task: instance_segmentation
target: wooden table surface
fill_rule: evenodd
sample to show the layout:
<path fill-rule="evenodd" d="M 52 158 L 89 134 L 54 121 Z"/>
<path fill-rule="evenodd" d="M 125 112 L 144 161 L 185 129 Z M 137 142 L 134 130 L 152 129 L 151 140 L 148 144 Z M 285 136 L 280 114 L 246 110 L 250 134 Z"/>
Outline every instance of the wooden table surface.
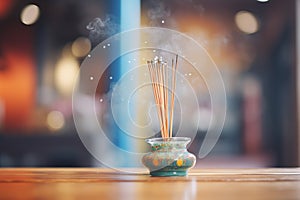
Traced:
<path fill-rule="evenodd" d="M 83 200 L 88 199 L 132 199 L 137 200 L 176 199 L 193 200 L 191 199 L 211 200 L 220 199 L 224 200 L 229 199 L 249 199 L 253 200 L 262 199 L 282 199 L 286 200 L 293 199 L 300 199 L 300 168 L 249 169 L 195 169 L 191 170 L 188 177 L 151 177 L 146 174 L 130 174 L 122 173 L 108 169 L 94 168 L 2 168 L 0 171 L 0 199 L 62 199 L 66 200 L 73 199 Z"/>

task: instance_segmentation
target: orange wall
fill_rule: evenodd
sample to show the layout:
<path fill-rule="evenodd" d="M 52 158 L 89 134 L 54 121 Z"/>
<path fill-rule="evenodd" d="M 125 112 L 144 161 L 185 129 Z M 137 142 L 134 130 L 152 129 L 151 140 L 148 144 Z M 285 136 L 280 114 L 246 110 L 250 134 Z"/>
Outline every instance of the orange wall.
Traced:
<path fill-rule="evenodd" d="M 12 130 L 14 131 L 25 128 L 30 115 L 34 108 L 36 84 L 36 73 L 34 60 L 33 43 L 33 34 L 30 26 L 23 25 L 21 23 L 8 26 L 6 30 L 1 30 L 0 45 L 4 58 L 6 61 L 6 67 L 4 70 L 0 70 L 0 99 L 4 104 L 5 111 L 4 122 L 4 130 Z"/>

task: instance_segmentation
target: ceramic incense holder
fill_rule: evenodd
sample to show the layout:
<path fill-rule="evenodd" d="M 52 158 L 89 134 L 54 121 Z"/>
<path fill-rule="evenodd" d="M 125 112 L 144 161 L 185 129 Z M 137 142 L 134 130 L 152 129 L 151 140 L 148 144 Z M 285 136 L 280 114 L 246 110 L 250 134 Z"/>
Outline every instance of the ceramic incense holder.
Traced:
<path fill-rule="evenodd" d="M 187 144 L 191 141 L 190 138 L 184 137 L 173 137 L 171 138 L 157 138 L 147 139 L 146 141 L 151 147 L 151 152 L 150 152 L 143 156 L 142 161 L 145 166 L 149 169 L 150 175 L 155 176 L 185 176 L 188 174 L 188 170 L 194 166 L 196 162 L 196 157 L 191 153 L 187 151 Z"/>

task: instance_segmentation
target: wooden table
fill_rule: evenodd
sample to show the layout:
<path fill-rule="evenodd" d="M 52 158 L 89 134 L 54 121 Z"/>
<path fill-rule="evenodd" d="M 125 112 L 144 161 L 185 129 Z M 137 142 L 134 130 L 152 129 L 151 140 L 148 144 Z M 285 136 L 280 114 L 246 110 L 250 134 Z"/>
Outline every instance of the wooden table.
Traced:
<path fill-rule="evenodd" d="M 88 199 L 134 199 L 138 200 L 175 199 L 185 199 L 190 200 L 195 199 L 208 200 L 223 199 L 249 199 L 253 200 L 262 199 L 282 199 L 286 200 L 291 199 L 300 199 L 300 168 L 281 169 L 195 169 L 191 170 L 188 177 L 167 177 L 163 178 L 155 177 L 151 177 L 146 174 L 125 174 L 108 169 L 92 168 L 2 168 L 0 171 L 0 199 L 58 199 L 62 199 L 66 200 L 73 199 L 83 200 Z"/>

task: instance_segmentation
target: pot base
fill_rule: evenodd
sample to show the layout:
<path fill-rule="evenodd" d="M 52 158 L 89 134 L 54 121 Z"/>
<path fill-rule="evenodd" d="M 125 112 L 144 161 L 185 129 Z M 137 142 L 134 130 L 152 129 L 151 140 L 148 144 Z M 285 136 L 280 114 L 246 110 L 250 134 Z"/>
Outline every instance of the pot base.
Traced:
<path fill-rule="evenodd" d="M 155 171 L 151 171 L 150 174 L 151 176 L 156 177 L 160 177 L 175 176 L 187 176 L 187 174 L 188 174 L 186 170 L 184 171 L 168 171 L 162 170 L 159 170 Z"/>

